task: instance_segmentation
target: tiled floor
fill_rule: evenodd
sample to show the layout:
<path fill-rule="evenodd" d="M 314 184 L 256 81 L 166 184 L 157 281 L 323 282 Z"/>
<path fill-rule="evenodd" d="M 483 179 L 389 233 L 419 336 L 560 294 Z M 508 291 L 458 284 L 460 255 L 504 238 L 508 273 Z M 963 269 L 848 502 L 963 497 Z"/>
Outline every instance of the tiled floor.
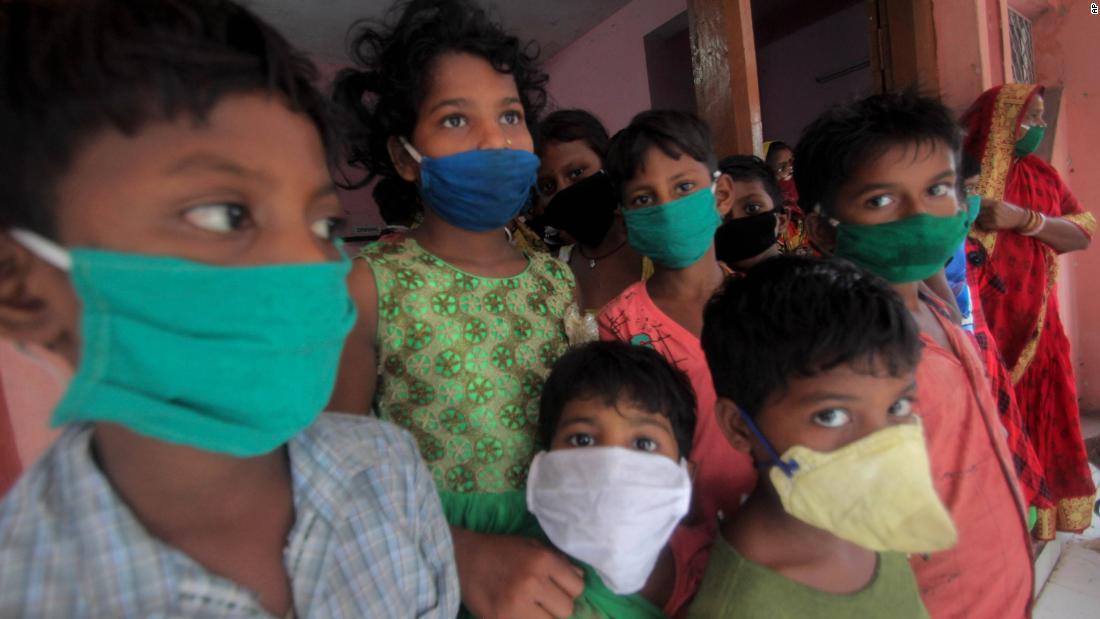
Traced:
<path fill-rule="evenodd" d="M 1040 594 L 1034 612 L 1034 619 L 1095 619 L 1100 617 L 1100 517 L 1094 516 L 1092 526 L 1080 535 L 1060 535 L 1058 540 L 1048 545 L 1047 557 L 1041 557 L 1036 563 L 1036 577 L 1042 579 L 1044 571 L 1044 563 L 1052 562 L 1054 549 L 1060 547 L 1061 553 Z M 1100 470 L 1093 466 L 1093 478 L 1100 486 Z"/>

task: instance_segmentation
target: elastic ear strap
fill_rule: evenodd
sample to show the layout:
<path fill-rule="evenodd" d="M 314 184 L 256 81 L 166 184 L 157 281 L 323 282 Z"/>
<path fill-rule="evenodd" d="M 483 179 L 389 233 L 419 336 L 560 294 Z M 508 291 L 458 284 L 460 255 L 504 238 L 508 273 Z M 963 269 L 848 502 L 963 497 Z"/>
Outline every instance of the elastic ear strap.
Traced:
<path fill-rule="evenodd" d="M 422 159 L 422 155 L 407 141 L 405 137 L 399 136 L 398 138 L 406 150 L 412 157 L 417 163 L 421 163 Z"/>
<path fill-rule="evenodd" d="M 789 477 L 793 477 L 793 472 L 798 469 L 798 463 L 793 461 L 789 463 L 784 462 L 767 439 L 760 430 L 750 415 L 744 409 L 738 408 L 742 417 L 757 438 L 762 444 L 777 467 L 778 467 Z"/>
<path fill-rule="evenodd" d="M 33 232 L 23 229 L 13 228 L 8 231 L 9 235 L 28 250 L 47 263 L 66 272 L 71 270 L 72 260 L 68 252 L 51 241 Z"/>

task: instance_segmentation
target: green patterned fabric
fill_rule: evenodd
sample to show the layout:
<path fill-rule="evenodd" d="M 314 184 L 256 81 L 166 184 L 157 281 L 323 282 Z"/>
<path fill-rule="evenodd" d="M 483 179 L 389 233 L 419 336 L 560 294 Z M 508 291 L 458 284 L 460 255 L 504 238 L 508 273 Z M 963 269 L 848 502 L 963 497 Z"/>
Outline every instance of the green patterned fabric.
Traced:
<path fill-rule="evenodd" d="M 406 238 L 370 244 L 359 253 L 372 267 L 378 288 L 379 320 L 377 335 L 379 378 L 375 404 L 379 415 L 410 430 L 440 489 L 455 492 L 496 492 L 523 488 L 535 447 L 539 397 L 550 368 L 568 346 L 563 321 L 567 308 L 574 303 L 574 279 L 569 269 L 546 254 L 527 253 L 528 269 L 510 278 L 482 278 L 459 270 L 425 251 L 414 239 Z"/>

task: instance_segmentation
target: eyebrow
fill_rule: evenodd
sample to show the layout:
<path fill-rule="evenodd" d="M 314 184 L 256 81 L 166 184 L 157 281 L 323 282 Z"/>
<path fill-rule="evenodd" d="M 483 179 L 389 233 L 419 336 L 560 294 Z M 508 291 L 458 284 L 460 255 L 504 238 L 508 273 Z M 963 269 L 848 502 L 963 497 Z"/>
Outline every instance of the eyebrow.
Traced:
<path fill-rule="evenodd" d="M 659 421 L 666 418 L 658 414 L 647 414 L 629 418 L 623 417 L 632 425 L 641 425 L 652 426 L 667 431 L 671 429 Z M 559 427 L 565 427 L 576 424 L 584 424 L 595 425 L 595 418 L 590 416 L 580 416 L 571 418 L 560 422 Z"/>
<path fill-rule="evenodd" d="M 195 171 L 216 171 L 241 177 L 268 179 L 266 175 L 241 165 L 229 159 L 211 153 L 198 153 L 184 158 L 174 163 L 165 170 L 169 175 L 180 175 Z"/>
<path fill-rule="evenodd" d="M 462 98 L 452 98 L 443 100 L 437 103 L 430 108 L 428 112 L 429 115 L 444 107 L 448 106 L 461 108 L 467 107 L 471 104 L 470 100 Z M 502 105 L 522 104 L 522 102 L 518 97 L 510 96 L 501 100 Z"/>
<path fill-rule="evenodd" d="M 857 396 L 834 392 L 824 391 L 815 391 L 802 397 L 797 400 L 796 404 L 805 404 L 818 402 L 827 400 L 850 401 L 856 400 Z"/>
<path fill-rule="evenodd" d="M 853 191 L 852 195 L 857 196 L 862 195 L 868 192 L 875 190 L 889 189 L 895 187 L 897 183 L 868 183 Z M 940 180 L 948 177 L 957 176 L 957 170 L 947 169 L 933 177 L 933 180 Z"/>

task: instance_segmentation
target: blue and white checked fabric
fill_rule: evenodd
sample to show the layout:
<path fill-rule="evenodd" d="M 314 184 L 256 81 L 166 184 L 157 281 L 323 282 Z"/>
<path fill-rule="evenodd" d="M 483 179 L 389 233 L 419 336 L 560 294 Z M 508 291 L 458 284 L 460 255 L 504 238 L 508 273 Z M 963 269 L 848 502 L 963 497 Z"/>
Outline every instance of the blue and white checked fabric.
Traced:
<path fill-rule="evenodd" d="M 297 618 L 454 618 L 459 607 L 459 589 L 450 536 L 433 482 L 409 434 L 377 419 L 326 414 L 289 443 L 296 517 L 284 554 L 293 590 Z M 253 593 L 207 570 L 180 551 L 150 536 L 117 496 L 92 459 L 89 425 L 71 426 L 40 461 L 25 474 L 0 505 L 0 617 L 71 618 L 268 617 Z"/>

